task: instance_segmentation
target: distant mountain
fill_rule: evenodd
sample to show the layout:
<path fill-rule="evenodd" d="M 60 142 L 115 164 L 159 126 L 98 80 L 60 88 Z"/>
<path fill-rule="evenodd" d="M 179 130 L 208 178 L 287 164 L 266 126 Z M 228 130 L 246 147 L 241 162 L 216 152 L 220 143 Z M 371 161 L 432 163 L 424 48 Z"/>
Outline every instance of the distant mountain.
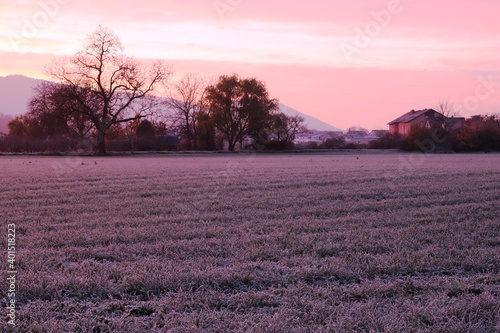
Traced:
<path fill-rule="evenodd" d="M 8 124 L 13 118 L 13 116 L 9 115 L 5 115 L 0 113 L 0 133 L 2 133 L 7 134 L 9 130 L 8 129 Z"/>
<path fill-rule="evenodd" d="M 5 77 L 0 77 L 0 114 L 15 116 L 26 113 L 27 109 L 27 105 L 30 99 L 33 94 L 33 90 L 42 80 L 27 77 L 18 75 L 10 75 Z M 290 107 L 280 103 L 280 111 L 288 115 L 298 115 L 304 118 L 304 125 L 310 129 L 322 131 L 339 131 L 341 130 L 316 118 L 298 111 Z M 2 132 L 2 125 L 0 122 L 0 132 Z"/>
<path fill-rule="evenodd" d="M 0 77 L 0 112 L 1 114 L 17 116 L 26 113 L 27 109 L 27 104 L 33 94 L 33 88 L 43 81 L 23 76 L 13 75 L 4 77 Z"/>
<path fill-rule="evenodd" d="M 290 107 L 283 104 L 279 104 L 280 111 L 287 115 L 292 116 L 298 115 L 304 118 L 304 124 L 308 129 L 322 131 L 341 131 L 341 130 L 312 116 L 302 113 Z"/>

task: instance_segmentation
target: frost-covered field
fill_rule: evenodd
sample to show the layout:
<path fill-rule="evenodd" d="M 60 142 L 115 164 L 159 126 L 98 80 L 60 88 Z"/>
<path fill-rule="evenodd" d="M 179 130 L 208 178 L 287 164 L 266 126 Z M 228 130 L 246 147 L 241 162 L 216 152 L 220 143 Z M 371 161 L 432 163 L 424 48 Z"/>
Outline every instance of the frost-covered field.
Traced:
<path fill-rule="evenodd" d="M 17 305 L 16 332 L 462 332 L 498 332 L 500 328 L 500 154 L 455 155 L 353 154 L 233 156 L 229 155 L 88 158 L 42 157 L 0 157 L 0 214 L 2 221 L 2 271 L 6 272 L 7 223 L 16 225 Z M 6 309 L 7 290 L 1 287 L 1 308 Z M 9 332 L 6 320 L 1 320 L 0 331 Z"/>

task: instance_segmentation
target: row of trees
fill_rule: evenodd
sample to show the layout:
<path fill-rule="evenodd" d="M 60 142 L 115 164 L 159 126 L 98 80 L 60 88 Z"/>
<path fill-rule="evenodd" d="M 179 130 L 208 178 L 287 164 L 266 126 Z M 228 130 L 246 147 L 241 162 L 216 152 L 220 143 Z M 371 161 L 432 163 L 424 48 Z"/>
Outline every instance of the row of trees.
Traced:
<path fill-rule="evenodd" d="M 493 150 L 500 150 L 500 116 L 491 115 L 489 116 L 479 116 L 471 120 L 471 126 L 464 127 L 452 134 L 450 142 L 453 148 L 457 151 L 473 151 L 482 150 L 486 151 Z"/>
<path fill-rule="evenodd" d="M 388 134 L 370 143 L 368 148 L 377 149 L 399 149 L 407 151 L 412 151 L 433 152 L 439 150 L 452 150 L 456 152 L 471 151 L 481 151 L 500 150 L 500 116 L 490 115 L 484 115 L 482 116 L 475 116 L 459 129 L 452 131 L 440 128 L 433 129 L 416 126 L 412 127 L 409 134 L 403 137 L 398 135 Z"/>
<path fill-rule="evenodd" d="M 72 143 L 88 139 L 102 156 L 108 152 L 106 142 L 110 139 L 130 138 L 138 134 L 139 124 L 148 125 L 142 121 L 146 119 L 156 135 L 177 134 L 183 137 L 183 149 L 216 149 L 222 141 L 227 143 L 229 150 L 233 150 L 238 146 L 243 147 L 245 143 L 259 149 L 272 148 L 285 149 L 292 146 L 295 134 L 301 129 L 303 120 L 299 117 L 290 117 L 278 112 L 278 101 L 269 97 L 265 84 L 254 78 L 243 79 L 235 75 L 221 76 L 216 83 L 208 84 L 196 75 L 188 75 L 173 85 L 168 82 L 173 72 L 161 63 L 156 63 L 149 68 L 144 68 L 133 59 L 125 55 L 119 38 L 108 29 L 101 27 L 89 37 L 86 46 L 66 63 L 53 65 L 48 72 L 54 82 L 44 82 L 36 88 L 34 96 L 29 102 L 27 114 L 16 118 L 9 123 L 9 135 L 7 140 L 33 140 L 51 142 L 58 138 Z M 168 99 L 157 97 L 165 87 L 169 93 Z"/>
<path fill-rule="evenodd" d="M 193 75 L 188 75 L 175 84 L 172 90 L 173 96 L 166 100 L 170 110 L 169 122 L 174 130 L 185 138 L 183 149 L 204 150 L 211 150 L 219 148 L 222 141 L 227 143 L 228 148 L 231 152 L 238 145 L 243 149 L 245 141 L 250 140 L 252 148 L 261 149 L 271 148 L 278 149 L 292 148 L 295 134 L 302 129 L 303 118 L 296 116 L 288 116 L 278 111 L 278 100 L 270 98 L 265 85 L 254 78 L 242 79 L 236 75 L 226 76 L 221 76 L 215 84 L 206 85 L 202 79 Z"/>

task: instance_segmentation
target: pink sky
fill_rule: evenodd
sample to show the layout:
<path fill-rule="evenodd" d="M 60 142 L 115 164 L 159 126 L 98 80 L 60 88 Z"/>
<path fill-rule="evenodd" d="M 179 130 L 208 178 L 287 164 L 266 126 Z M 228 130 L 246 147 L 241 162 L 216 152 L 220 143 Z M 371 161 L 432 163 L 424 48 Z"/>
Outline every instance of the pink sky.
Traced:
<path fill-rule="evenodd" d="M 448 100 L 466 115 L 500 112 L 500 19 L 500 2 L 493 0 L 416 1 L 408 0 L 323 1 L 295 2 L 288 1 L 202 0 L 172 1 L 146 0 L 138 1 L 16 0 L 0 6 L 0 75 L 19 74 L 40 78 L 44 78 L 44 68 L 53 59 L 73 54 L 81 48 L 87 35 L 93 32 L 99 24 L 109 27 L 121 38 L 128 53 L 147 62 L 160 58 L 172 65 L 177 78 L 188 72 L 195 72 L 208 77 L 236 73 L 246 77 L 252 76 L 266 82 L 272 96 L 292 107 L 343 129 L 353 125 L 369 128 L 387 128 L 386 123 L 410 110 L 435 106 L 439 100 Z"/>

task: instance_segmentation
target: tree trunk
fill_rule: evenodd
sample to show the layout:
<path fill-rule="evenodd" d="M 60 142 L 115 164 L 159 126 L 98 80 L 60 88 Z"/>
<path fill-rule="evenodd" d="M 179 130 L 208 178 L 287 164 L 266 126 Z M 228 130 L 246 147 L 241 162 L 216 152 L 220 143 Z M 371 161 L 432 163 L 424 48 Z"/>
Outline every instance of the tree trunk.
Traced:
<path fill-rule="evenodd" d="M 98 155 L 105 156 L 107 153 L 106 149 L 105 136 L 105 131 L 98 130 L 98 141 L 97 145 L 98 151 Z"/>

